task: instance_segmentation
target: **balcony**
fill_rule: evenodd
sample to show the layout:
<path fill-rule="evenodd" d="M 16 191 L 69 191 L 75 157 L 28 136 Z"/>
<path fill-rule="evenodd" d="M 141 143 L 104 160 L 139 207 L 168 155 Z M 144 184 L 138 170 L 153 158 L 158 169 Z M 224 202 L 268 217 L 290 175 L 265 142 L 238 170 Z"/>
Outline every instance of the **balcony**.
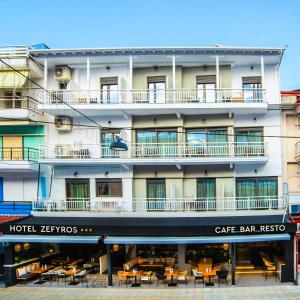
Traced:
<path fill-rule="evenodd" d="M 26 171 L 30 172 L 38 170 L 38 153 L 39 155 L 38 149 L 27 147 L 0 147 L 0 160 L 1 168 L 2 172 L 15 172 Z"/>
<path fill-rule="evenodd" d="M 192 213 L 200 215 L 207 213 L 213 214 L 236 211 L 242 213 L 253 213 L 269 211 L 281 211 L 286 208 L 286 202 L 284 197 L 270 196 L 264 196 L 260 197 L 227 197 L 205 198 L 178 198 L 148 199 L 135 198 L 131 199 L 115 198 L 111 198 L 78 199 L 74 198 L 62 199 L 44 199 L 32 201 L 32 210 L 35 212 L 68 212 L 72 213 L 80 212 L 103 213 L 116 213 L 120 214 L 125 213 L 136 214 L 141 213 L 150 215 L 154 213 Z"/>
<path fill-rule="evenodd" d="M 200 114 L 199 109 L 205 109 L 205 114 L 226 113 L 248 114 L 251 113 L 265 113 L 267 109 L 267 103 L 265 100 L 265 89 L 216 89 L 208 90 L 186 89 L 174 90 L 168 89 L 166 90 L 114 90 L 109 93 L 98 90 L 59 90 L 52 91 L 52 94 L 44 94 L 40 91 L 37 96 L 43 104 L 39 104 L 39 109 L 45 112 L 56 115 L 61 114 L 61 109 L 68 109 L 68 107 L 61 102 L 65 102 L 79 109 L 84 113 L 88 115 L 127 115 L 160 114 L 188 114 L 186 115 Z"/>
<path fill-rule="evenodd" d="M 22 96 L 14 98 L 8 97 L 3 97 L 5 96 L 1 97 L 0 98 L 0 117 L 3 117 L 11 119 L 38 119 L 39 116 L 40 118 L 41 113 L 38 109 L 38 102 L 33 98 L 29 96 Z"/>
<path fill-rule="evenodd" d="M 128 145 L 130 150 L 123 152 L 112 151 L 108 145 L 85 145 L 80 147 L 69 144 L 61 144 L 49 146 L 40 146 L 40 161 L 45 163 L 69 165 L 84 164 L 114 164 L 137 165 L 151 165 L 154 163 L 157 165 L 186 165 L 203 164 L 250 163 L 265 163 L 268 159 L 266 143 L 211 143 L 204 145 L 192 145 L 181 143 L 164 143 L 162 144 L 154 143 L 141 144 L 133 143 Z"/>

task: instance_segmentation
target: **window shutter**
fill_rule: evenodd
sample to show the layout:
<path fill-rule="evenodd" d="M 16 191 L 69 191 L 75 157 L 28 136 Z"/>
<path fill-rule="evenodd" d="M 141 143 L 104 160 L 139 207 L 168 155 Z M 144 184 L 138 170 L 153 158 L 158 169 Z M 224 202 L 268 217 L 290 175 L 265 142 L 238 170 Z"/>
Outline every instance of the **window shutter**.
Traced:
<path fill-rule="evenodd" d="M 261 83 L 261 76 L 250 76 L 248 77 L 242 77 L 242 80 L 243 84 L 254 84 Z"/>
<path fill-rule="evenodd" d="M 166 76 L 150 76 L 152 77 L 147 77 L 148 84 L 149 83 L 155 83 L 166 82 Z"/>
<path fill-rule="evenodd" d="M 196 76 L 197 85 L 198 84 L 211 84 L 216 83 L 216 76 L 214 75 L 208 75 L 204 76 Z"/>
<path fill-rule="evenodd" d="M 100 81 L 101 85 L 118 85 L 118 77 L 103 77 L 105 78 L 100 78 Z"/>

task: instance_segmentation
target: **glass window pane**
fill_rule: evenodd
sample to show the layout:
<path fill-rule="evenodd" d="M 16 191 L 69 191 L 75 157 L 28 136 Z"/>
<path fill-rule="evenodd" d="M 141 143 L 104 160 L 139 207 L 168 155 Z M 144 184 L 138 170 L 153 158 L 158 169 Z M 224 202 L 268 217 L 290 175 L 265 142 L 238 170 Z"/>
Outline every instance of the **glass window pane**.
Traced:
<path fill-rule="evenodd" d="M 122 197 L 122 180 L 120 179 L 97 179 L 96 184 L 96 193 L 97 197 Z"/>
<path fill-rule="evenodd" d="M 212 84 L 206 84 L 205 86 L 206 98 L 206 102 L 215 102 L 215 85 L 214 83 Z"/>

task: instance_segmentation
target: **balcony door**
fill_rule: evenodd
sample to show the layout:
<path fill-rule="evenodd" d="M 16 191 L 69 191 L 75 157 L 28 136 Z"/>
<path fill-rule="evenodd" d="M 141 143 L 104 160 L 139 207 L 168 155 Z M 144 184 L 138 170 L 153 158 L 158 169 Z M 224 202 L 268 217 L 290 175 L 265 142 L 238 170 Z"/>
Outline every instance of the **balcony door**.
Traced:
<path fill-rule="evenodd" d="M 147 182 L 147 209 L 150 210 L 163 210 L 165 206 L 166 194 L 166 188 L 165 179 L 148 179 Z"/>
<path fill-rule="evenodd" d="M 152 76 L 154 77 L 149 77 L 147 78 L 148 84 L 148 98 L 150 103 L 165 103 L 166 97 L 166 77 L 164 76 Z"/>
<path fill-rule="evenodd" d="M 214 178 L 202 178 L 197 180 L 197 198 L 196 209 L 199 210 L 203 211 L 210 210 L 215 210 L 216 208 L 216 179 Z"/>
<path fill-rule="evenodd" d="M 251 129 L 236 129 L 235 132 L 235 141 L 236 143 L 235 148 L 236 156 L 262 156 L 265 154 L 264 152 L 263 135 L 263 131 L 261 128 L 253 129 L 249 128 Z"/>
<path fill-rule="evenodd" d="M 19 91 L 5 91 L 5 108 L 21 108 L 22 106 L 22 102 L 21 97 L 22 99 L 22 93 Z"/>
<path fill-rule="evenodd" d="M 261 77 L 259 76 L 252 76 L 250 77 L 244 77 L 242 78 L 243 84 L 243 90 L 244 98 L 245 102 L 258 102 L 262 100 L 263 100 L 262 90 Z"/>
<path fill-rule="evenodd" d="M 101 89 L 101 99 L 102 103 L 118 103 L 118 77 L 106 77 L 100 79 Z"/>
<path fill-rule="evenodd" d="M 86 204 L 89 200 L 90 198 L 89 179 L 66 179 L 66 188 L 67 208 L 70 210 L 81 210 L 85 208 L 86 208 Z"/>
<path fill-rule="evenodd" d="M 257 209 L 262 208 L 277 207 L 278 186 L 277 182 L 277 178 L 236 178 L 236 207 L 239 209 Z"/>
<path fill-rule="evenodd" d="M 198 76 L 196 77 L 197 85 L 197 100 L 201 102 L 215 102 L 216 100 L 216 76 L 214 75 L 210 75 L 206 76 Z"/>
<path fill-rule="evenodd" d="M 176 156 L 177 150 L 177 131 L 165 130 L 158 131 L 152 130 L 140 130 L 142 131 L 137 131 L 136 135 L 137 147 L 136 155 L 142 157 L 172 157 Z"/>
<path fill-rule="evenodd" d="M 195 129 L 187 131 L 187 139 L 186 156 L 225 156 L 228 154 L 227 137 L 227 129 L 215 129 Z"/>
<path fill-rule="evenodd" d="M 120 157 L 120 152 L 118 151 L 111 150 L 110 147 L 111 143 L 115 140 L 117 135 L 120 135 L 120 130 L 103 130 L 101 133 L 101 157 L 108 158 Z"/>

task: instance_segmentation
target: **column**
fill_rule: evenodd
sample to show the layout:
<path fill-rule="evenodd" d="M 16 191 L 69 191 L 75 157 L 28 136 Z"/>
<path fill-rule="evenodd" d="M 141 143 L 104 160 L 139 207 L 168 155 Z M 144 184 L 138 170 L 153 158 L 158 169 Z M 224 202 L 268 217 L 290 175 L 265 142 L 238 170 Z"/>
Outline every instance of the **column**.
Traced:
<path fill-rule="evenodd" d="M 172 97 L 173 102 L 176 102 L 176 90 L 175 92 L 176 88 L 176 57 L 174 56 L 172 56 L 172 86 L 173 90 Z M 171 99 L 166 99 L 169 100 Z"/>
<path fill-rule="evenodd" d="M 236 262 L 236 243 L 232 243 L 231 246 L 231 271 L 232 281 L 232 285 L 235 285 L 236 283 L 235 278 L 236 280 L 235 276 Z"/>
<path fill-rule="evenodd" d="M 215 57 L 216 67 L 216 88 L 219 89 L 220 87 L 220 81 L 219 66 L 219 56 L 217 56 Z"/>
<path fill-rule="evenodd" d="M 265 78 L 264 63 L 264 57 L 262 56 L 260 57 L 261 71 L 261 88 L 264 89 L 265 85 Z M 262 90 L 261 95 L 261 100 L 264 101 L 264 95 Z"/>
<path fill-rule="evenodd" d="M 44 91 L 44 103 L 46 103 L 47 99 L 47 93 L 46 89 L 47 91 L 48 75 L 48 65 L 47 60 L 48 59 L 44 58 L 44 77 L 43 86 L 45 90 Z"/>
<path fill-rule="evenodd" d="M 281 282 L 294 282 L 294 236 L 292 235 L 290 240 L 284 242 L 285 246 L 285 252 L 284 250 L 285 258 L 284 256 L 285 262 L 285 266 L 282 266 L 281 277 Z"/>
<path fill-rule="evenodd" d="M 13 285 L 17 283 L 16 274 L 16 268 L 12 267 L 8 267 L 5 265 L 13 265 L 14 263 L 14 246 L 13 244 L 9 244 L 4 246 L 4 278 L 5 286 L 7 287 Z"/>
<path fill-rule="evenodd" d="M 91 57 L 87 56 L 86 67 L 86 86 L 87 92 L 88 102 L 90 102 L 90 58 Z"/>
<path fill-rule="evenodd" d="M 133 81 L 133 59 L 131 55 L 129 58 L 129 79 L 128 90 L 129 90 L 127 98 L 129 102 L 132 102 L 133 97 L 132 97 Z"/>
<path fill-rule="evenodd" d="M 186 268 L 185 257 L 186 249 L 186 245 L 183 244 L 179 244 L 178 247 L 178 268 L 180 269 L 184 269 Z"/>
<path fill-rule="evenodd" d="M 107 258 L 107 262 L 108 276 L 108 286 L 112 286 L 113 284 L 112 274 L 111 259 L 111 245 L 109 244 L 106 245 Z"/>

